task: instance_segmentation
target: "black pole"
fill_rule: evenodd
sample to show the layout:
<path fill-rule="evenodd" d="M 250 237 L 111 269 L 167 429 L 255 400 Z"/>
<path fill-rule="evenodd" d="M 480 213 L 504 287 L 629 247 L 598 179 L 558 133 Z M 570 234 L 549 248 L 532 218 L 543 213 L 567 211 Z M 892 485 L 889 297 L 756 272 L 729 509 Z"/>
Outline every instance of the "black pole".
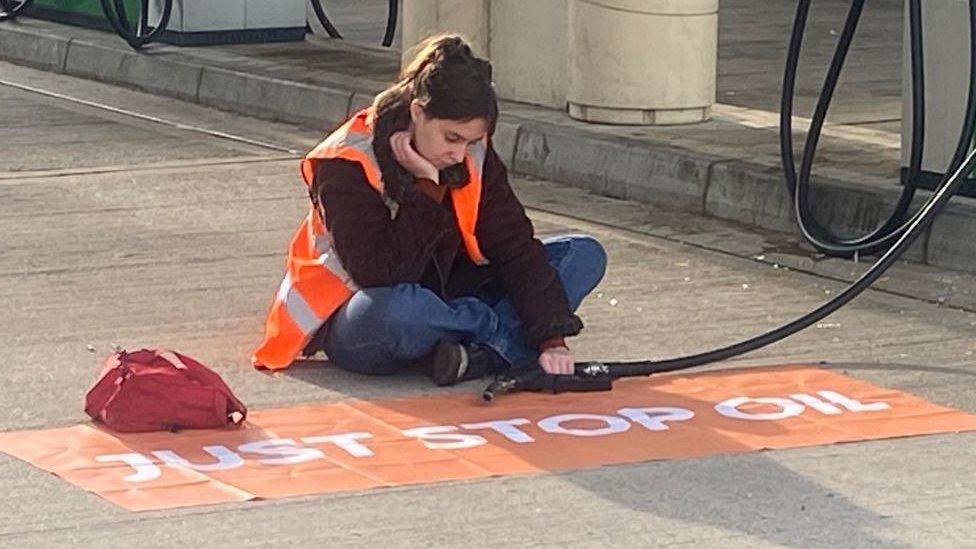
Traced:
<path fill-rule="evenodd" d="M 388 47 L 392 45 L 394 38 L 398 16 L 398 0 L 389 0 L 387 25 L 382 45 Z"/>
<path fill-rule="evenodd" d="M 321 0 L 309 0 L 317 18 L 330 37 L 339 39 L 343 38 L 339 32 L 328 17 L 320 1 Z"/>
<path fill-rule="evenodd" d="M 29 8 L 33 2 L 33 0 L 22 0 L 18 2 L 15 0 L 0 0 L 0 21 L 12 20 Z"/>

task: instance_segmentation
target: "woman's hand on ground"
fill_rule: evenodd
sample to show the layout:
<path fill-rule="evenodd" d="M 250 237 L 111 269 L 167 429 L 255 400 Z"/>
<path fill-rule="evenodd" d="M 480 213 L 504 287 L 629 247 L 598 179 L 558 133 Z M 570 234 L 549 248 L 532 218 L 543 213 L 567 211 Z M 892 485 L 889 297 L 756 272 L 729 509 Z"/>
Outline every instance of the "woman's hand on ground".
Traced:
<path fill-rule="evenodd" d="M 390 144 L 396 160 L 400 164 L 410 173 L 419 178 L 429 179 L 438 184 L 438 170 L 432 163 L 418 153 L 410 143 L 411 139 L 410 133 L 406 131 L 400 131 L 392 134 L 390 138 Z"/>
<path fill-rule="evenodd" d="M 566 347 L 560 346 L 550 348 L 541 353 L 539 359 L 539 363 L 543 370 L 550 374 L 562 374 L 566 375 L 574 373 L 574 365 L 575 361 L 573 352 Z"/>

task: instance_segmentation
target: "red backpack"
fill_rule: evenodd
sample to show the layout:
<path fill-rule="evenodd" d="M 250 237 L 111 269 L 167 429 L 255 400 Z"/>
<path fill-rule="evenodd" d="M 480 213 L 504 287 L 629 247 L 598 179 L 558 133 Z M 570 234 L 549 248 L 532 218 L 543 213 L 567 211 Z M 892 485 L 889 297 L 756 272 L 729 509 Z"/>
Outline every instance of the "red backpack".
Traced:
<path fill-rule="evenodd" d="M 240 425 L 246 417 L 246 407 L 235 397 L 219 375 L 190 357 L 166 350 L 142 349 L 134 352 L 120 351 L 108 357 L 100 377 L 86 395 L 86 413 L 94 419 L 117 431 L 126 432 L 167 430 L 174 432 L 185 428 L 220 428 L 231 424 Z"/>

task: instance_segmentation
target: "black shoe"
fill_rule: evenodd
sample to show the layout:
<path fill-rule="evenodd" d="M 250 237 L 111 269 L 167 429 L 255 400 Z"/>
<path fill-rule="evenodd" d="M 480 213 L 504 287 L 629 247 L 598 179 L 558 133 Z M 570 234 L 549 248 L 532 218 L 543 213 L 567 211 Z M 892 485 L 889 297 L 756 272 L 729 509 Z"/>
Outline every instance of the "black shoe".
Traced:
<path fill-rule="evenodd" d="M 484 345 L 464 344 L 448 341 L 440 341 L 430 356 L 430 374 L 434 382 L 440 386 L 454 385 L 459 382 L 501 373 L 509 368 L 508 362 L 492 349 Z"/>

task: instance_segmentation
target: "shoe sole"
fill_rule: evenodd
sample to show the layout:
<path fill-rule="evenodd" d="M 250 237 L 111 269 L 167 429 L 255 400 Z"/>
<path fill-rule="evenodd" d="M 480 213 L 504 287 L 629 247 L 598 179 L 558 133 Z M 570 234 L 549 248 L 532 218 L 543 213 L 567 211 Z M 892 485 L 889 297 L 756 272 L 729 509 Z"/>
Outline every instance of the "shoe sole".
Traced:
<path fill-rule="evenodd" d="M 461 381 L 468 367 L 468 357 L 462 346 L 456 343 L 442 342 L 438 344 L 433 357 L 431 376 L 436 385 L 441 386 L 446 386 L 453 385 Z"/>

